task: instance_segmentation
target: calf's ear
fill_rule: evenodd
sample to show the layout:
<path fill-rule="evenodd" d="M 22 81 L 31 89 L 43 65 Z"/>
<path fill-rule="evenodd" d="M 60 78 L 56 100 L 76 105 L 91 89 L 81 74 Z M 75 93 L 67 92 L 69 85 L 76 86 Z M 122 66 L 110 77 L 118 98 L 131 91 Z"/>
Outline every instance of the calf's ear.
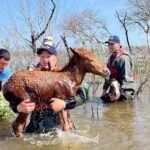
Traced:
<path fill-rule="evenodd" d="M 70 49 L 74 55 L 82 56 L 83 54 L 83 50 L 85 49 L 81 48 L 71 48 L 70 46 Z"/>
<path fill-rule="evenodd" d="M 71 52 L 74 54 L 76 54 L 76 52 L 75 48 L 70 47 Z"/>

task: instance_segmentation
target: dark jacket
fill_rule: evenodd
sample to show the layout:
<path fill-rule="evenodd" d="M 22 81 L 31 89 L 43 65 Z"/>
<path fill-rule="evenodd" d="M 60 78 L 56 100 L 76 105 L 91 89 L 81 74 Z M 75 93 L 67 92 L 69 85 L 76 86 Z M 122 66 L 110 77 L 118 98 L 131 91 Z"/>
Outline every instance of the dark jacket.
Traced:
<path fill-rule="evenodd" d="M 111 78 L 109 79 L 114 78 L 119 81 L 119 82 L 121 86 L 121 88 L 135 88 L 133 87 L 134 79 L 133 64 L 132 59 L 128 53 L 124 50 L 119 50 L 114 53 L 109 57 L 107 65 L 111 73 L 110 77 Z"/>
<path fill-rule="evenodd" d="M 108 60 L 107 66 L 109 69 L 111 74 L 109 80 L 105 81 L 103 88 L 106 91 L 111 86 L 111 82 L 115 79 L 116 80 L 120 83 L 120 91 L 121 95 L 118 100 L 122 100 L 133 99 L 134 97 L 135 90 L 134 87 L 135 87 L 134 83 L 134 79 L 133 66 L 132 59 L 128 53 L 124 50 L 118 50 L 111 55 Z M 101 96 L 101 100 L 102 99 L 104 103 L 111 102 L 112 102 L 107 95 L 108 94 Z"/>

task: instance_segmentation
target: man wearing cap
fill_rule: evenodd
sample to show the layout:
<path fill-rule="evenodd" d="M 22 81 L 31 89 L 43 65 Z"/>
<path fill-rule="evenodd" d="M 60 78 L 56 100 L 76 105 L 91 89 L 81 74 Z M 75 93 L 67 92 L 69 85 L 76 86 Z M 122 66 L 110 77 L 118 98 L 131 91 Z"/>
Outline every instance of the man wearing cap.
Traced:
<path fill-rule="evenodd" d="M 108 47 L 111 55 L 110 56 L 108 60 L 107 66 L 110 70 L 111 76 L 110 74 L 110 78 L 107 82 L 106 80 L 103 87 L 103 92 L 101 97 L 104 102 L 112 102 L 118 100 L 128 99 L 127 94 L 130 93 L 130 95 L 129 97 L 133 95 L 134 93 L 133 85 L 134 81 L 133 70 L 133 65 L 132 60 L 130 56 L 126 51 L 126 50 L 121 49 L 120 40 L 118 36 L 114 35 L 110 37 L 108 41 L 104 42 L 108 44 Z M 121 92 L 121 96 L 117 99 L 109 97 L 109 98 L 105 95 L 107 95 L 107 91 L 110 85 L 113 80 L 117 80 L 119 83 L 121 87 L 120 92 Z"/>
<path fill-rule="evenodd" d="M 28 113 L 32 112 L 31 115 L 30 121 L 27 127 L 26 128 L 26 132 L 30 133 L 34 132 L 35 133 L 47 133 L 47 132 L 52 130 L 57 127 L 59 127 L 60 124 L 56 113 L 64 109 L 71 109 L 82 104 L 83 103 L 88 100 L 88 92 L 89 86 L 85 81 L 81 86 L 77 92 L 77 94 L 73 99 L 65 100 L 65 101 L 61 99 L 56 98 L 52 98 L 50 101 L 51 103 L 44 106 L 42 105 L 42 109 L 38 105 L 38 107 L 28 99 L 26 99 L 22 102 L 16 106 L 10 104 L 14 112 L 19 112 Z M 36 66 L 34 70 L 37 71 L 50 71 L 55 68 L 57 61 L 57 51 L 52 41 L 49 40 L 51 39 L 44 39 L 44 42 L 42 47 L 37 50 L 37 53 L 40 59 L 40 61 Z"/>

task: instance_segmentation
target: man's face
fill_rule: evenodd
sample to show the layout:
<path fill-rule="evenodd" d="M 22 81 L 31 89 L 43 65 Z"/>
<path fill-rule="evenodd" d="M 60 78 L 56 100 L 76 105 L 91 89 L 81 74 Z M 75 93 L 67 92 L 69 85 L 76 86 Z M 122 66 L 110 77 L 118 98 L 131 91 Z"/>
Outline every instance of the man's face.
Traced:
<path fill-rule="evenodd" d="M 47 69 L 49 68 L 49 63 L 52 69 L 52 66 L 56 64 L 57 60 L 55 62 L 54 58 L 56 57 L 57 58 L 56 56 L 46 51 L 44 51 L 39 55 L 40 59 L 40 62 L 41 66 Z"/>
<path fill-rule="evenodd" d="M 3 71 L 7 65 L 8 65 L 10 61 L 8 61 L 3 58 L 1 58 L 0 61 L 0 71 Z"/>
<path fill-rule="evenodd" d="M 120 49 L 120 44 L 118 43 L 108 43 L 108 47 L 110 51 L 110 53 L 116 52 L 115 51 Z"/>

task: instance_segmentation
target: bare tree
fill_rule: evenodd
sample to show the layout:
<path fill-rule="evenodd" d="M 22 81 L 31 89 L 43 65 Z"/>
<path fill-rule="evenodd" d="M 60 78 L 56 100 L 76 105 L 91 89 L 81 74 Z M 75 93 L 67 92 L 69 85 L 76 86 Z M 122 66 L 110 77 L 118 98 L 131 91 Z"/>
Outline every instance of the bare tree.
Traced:
<path fill-rule="evenodd" d="M 126 12 L 123 14 L 122 12 L 120 15 L 118 11 L 116 11 L 117 18 L 122 25 L 124 29 L 127 43 L 128 45 L 129 51 L 132 53 L 131 45 L 130 45 L 128 33 L 129 20 L 127 14 L 127 12 Z"/>
<path fill-rule="evenodd" d="M 62 30 L 66 33 L 66 35 L 75 39 L 79 40 L 82 44 L 83 45 L 89 44 L 91 47 L 92 48 L 95 43 L 98 44 L 103 44 L 103 39 L 106 37 L 111 35 L 110 31 L 109 30 L 103 20 L 97 17 L 97 13 L 92 10 L 88 10 L 90 9 L 86 10 L 82 11 L 84 12 L 73 14 L 71 15 L 64 20 L 61 25 Z"/>
<path fill-rule="evenodd" d="M 150 38 L 149 40 L 150 36 L 149 38 L 150 34 L 149 36 L 150 32 L 150 1 L 148 0 L 128 0 L 129 2 L 129 6 L 131 7 L 130 18 L 132 24 L 136 24 L 146 33 L 147 37 L 147 43 L 149 53 L 150 51 L 150 44 L 149 46 L 150 40 L 149 42 Z"/>
<path fill-rule="evenodd" d="M 70 50 L 67 42 L 66 39 L 65 32 L 62 36 L 61 34 L 61 38 L 67 51 L 68 56 L 69 60 L 71 57 Z"/>
<path fill-rule="evenodd" d="M 33 51 L 34 55 L 36 53 L 37 41 L 46 33 L 54 15 L 55 10 L 56 6 L 54 0 L 49 0 L 46 4 L 46 0 L 37 1 L 39 2 L 35 4 L 39 5 L 37 7 L 37 13 L 36 11 L 34 15 L 33 13 L 33 9 L 31 14 L 30 8 L 32 4 L 32 2 L 29 3 L 29 1 L 24 1 L 20 0 L 19 3 L 20 10 L 20 14 L 22 21 L 26 27 L 27 33 L 30 37 L 28 39 L 26 35 L 19 31 L 18 27 L 14 22 L 14 28 L 16 33 L 24 40 L 25 40 Z M 45 9 L 47 10 L 45 7 L 46 6 L 50 6 L 53 8 L 49 8 L 48 7 L 48 12 L 45 11 Z M 51 2 L 51 4 L 48 3 Z M 48 17 L 47 15 L 48 13 Z"/>

